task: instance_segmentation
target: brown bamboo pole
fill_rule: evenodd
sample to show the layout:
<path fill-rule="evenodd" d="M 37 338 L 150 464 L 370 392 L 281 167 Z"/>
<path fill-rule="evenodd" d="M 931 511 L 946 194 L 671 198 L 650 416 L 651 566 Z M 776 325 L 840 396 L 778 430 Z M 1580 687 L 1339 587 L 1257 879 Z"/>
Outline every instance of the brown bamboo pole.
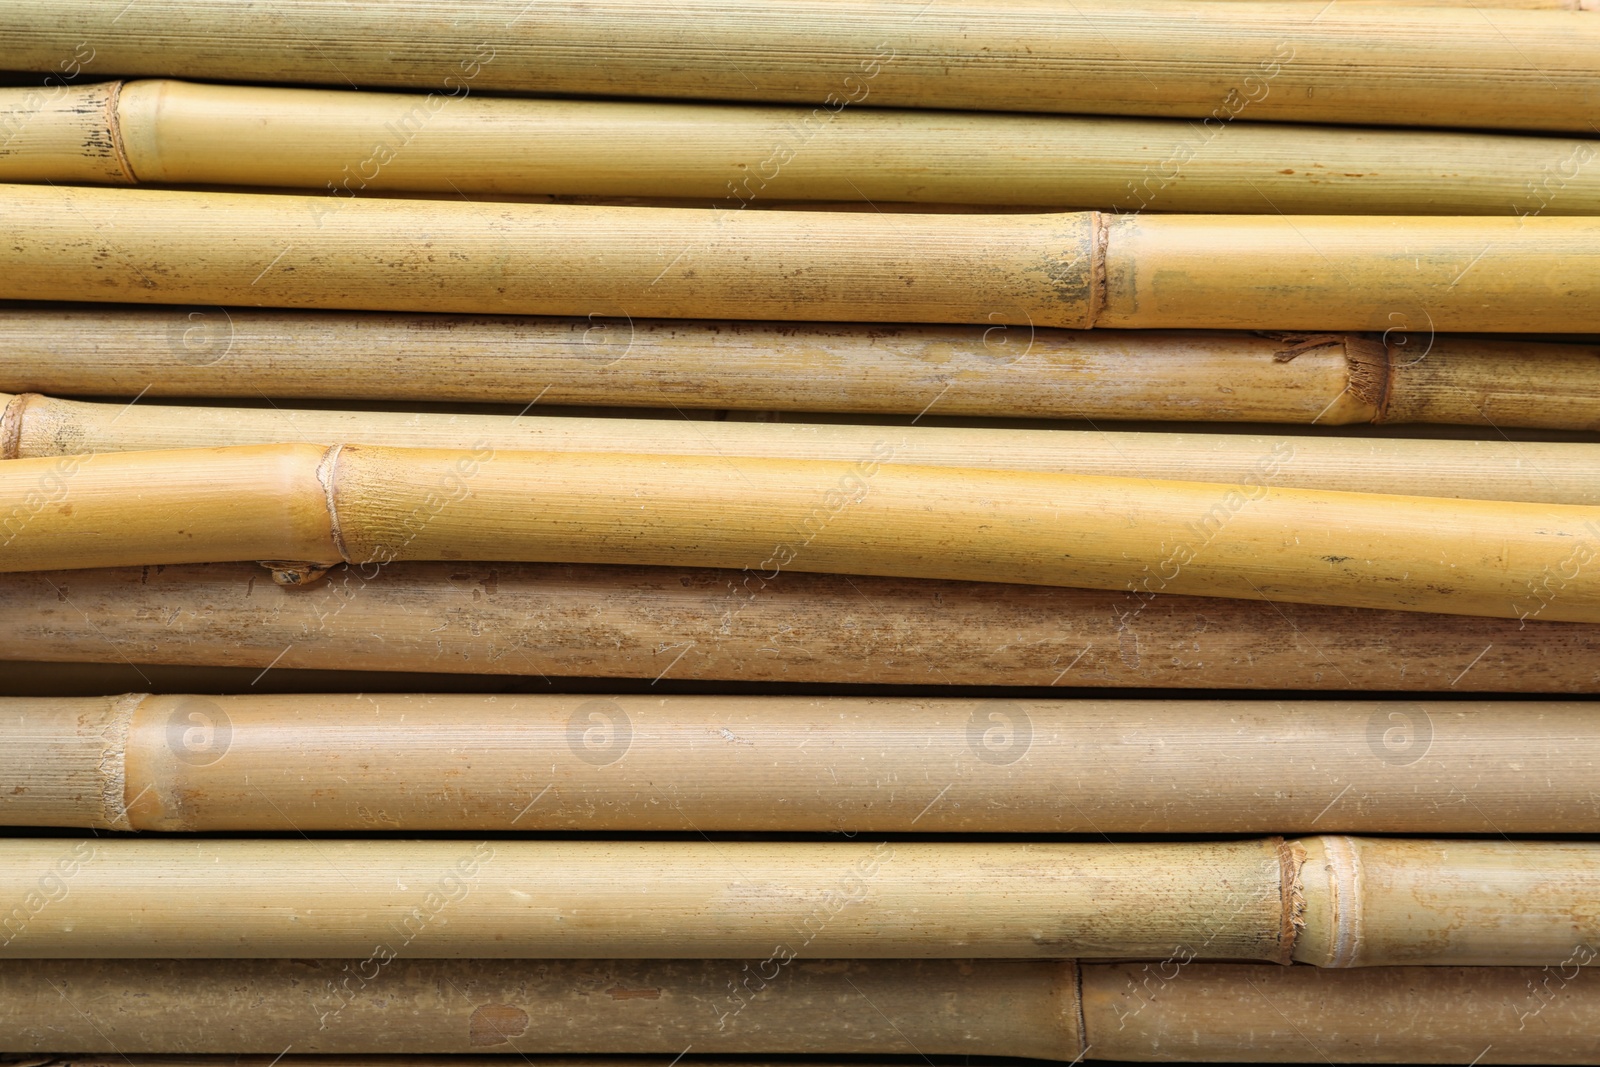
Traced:
<path fill-rule="evenodd" d="M 70 879 L 71 893 L 29 917 L 2 949 L 12 958 L 362 957 L 395 929 L 406 937 L 408 954 L 444 958 L 764 958 L 780 940 L 792 943 L 795 955 L 873 958 L 1165 956 L 1176 941 L 1207 939 L 1213 957 L 1288 961 L 1291 945 L 1284 872 L 1290 860 L 1280 839 L 1209 844 L 1102 845 L 862 843 L 431 841 L 111 840 L 0 839 L 0 900 L 20 899 L 50 874 Z"/>
<path fill-rule="evenodd" d="M 10 239 L 0 250 L 0 299 L 261 305 L 337 309 L 893 322 L 1020 323 L 1058 327 L 1391 330 L 1586 332 L 1600 328 L 1600 218 L 1221 215 L 1104 215 L 1094 212 L 992 215 L 768 212 L 393 200 L 14 185 L 0 187 Z"/>
<path fill-rule="evenodd" d="M 132 1061 L 138 1066 L 213 1067 L 195 1053 L 256 1053 L 237 1067 L 264 1067 L 289 1044 L 288 1067 L 350 1067 L 351 1060 L 316 1058 L 317 1053 L 359 1057 L 402 1049 L 415 1067 L 439 1064 L 419 1057 L 471 1053 L 477 1061 L 568 1065 L 528 1055 L 598 1051 L 678 1055 L 689 1046 L 686 1066 L 705 1067 L 695 1054 L 1013 1055 L 1067 1062 L 1083 1058 L 1135 1061 L 1467 1063 L 1595 1064 L 1597 985 L 1559 961 L 1546 968 L 1386 968 L 1350 971 L 1191 962 L 1177 958 L 1157 964 L 988 961 L 524 962 L 390 959 L 266 961 L 14 961 L 0 972 L 0 992 L 11 1006 L 0 1034 L 12 1048 L 64 1056 L 63 1067 L 105 1067 L 112 1053 L 162 1057 Z"/>
<path fill-rule="evenodd" d="M 949 3 L 931 11 L 887 0 L 855 5 L 843 20 L 833 6 L 790 0 L 697 0 L 687 7 L 665 9 L 643 0 L 527 5 L 519 0 L 491 0 L 464 14 L 451 5 L 412 5 L 376 0 L 307 9 L 279 0 L 246 14 L 224 0 L 150 0 L 125 13 L 114 0 L 29 1 L 6 6 L 0 34 L 12 44 L 8 62 L 21 69 L 49 70 L 86 47 L 90 72 L 255 82 L 404 87 L 429 93 L 440 106 L 470 93 L 495 91 L 798 102 L 829 112 L 855 105 L 1172 116 L 1226 123 L 1242 115 L 1254 120 L 1590 131 L 1600 29 L 1565 12 L 1456 10 L 1420 7 L 1344 7 L 1317 3 L 1182 4 L 1163 0 L 1084 0 L 1069 9 L 1043 0 Z"/>
<path fill-rule="evenodd" d="M 1077 418 L 1318 423 L 1433 421 L 1506 427 L 1600 428 L 1600 347 L 1428 335 L 1423 318 L 1378 336 L 1327 334 L 1267 337 L 1237 332 L 1069 331 L 1019 326 L 856 326 L 647 320 L 600 316 L 578 319 L 291 312 L 241 308 L 57 307 L 0 307 L 5 390 L 95 395 L 446 400 L 486 400 L 591 405 Z"/>
<path fill-rule="evenodd" d="M 1600 461 L 1600 444 L 1495 441 L 1464 441 L 1215 434 L 796 424 L 522 415 L 514 416 L 338 410 L 101 404 L 0 393 L 0 458 L 36 458 L 94 453 L 315 441 L 400 447 L 662 454 L 851 461 L 884 444 L 893 451 L 885 463 L 1243 484 L 1265 480 L 1283 487 L 1421 496 L 1600 504 L 1600 486 L 1592 475 Z"/>
<path fill-rule="evenodd" d="M 0 181 L 147 183 L 309 189 L 341 196 L 377 191 L 706 199 L 734 208 L 785 201 L 854 201 L 1138 210 L 1384 214 L 1600 214 L 1600 178 L 1588 164 L 1600 155 L 1600 142 L 1495 134 L 1350 129 L 1243 123 L 1223 131 L 1182 121 L 855 109 L 818 116 L 803 108 L 466 97 L 436 108 L 414 95 L 138 80 L 72 86 L 40 109 L 36 89 L 0 90 L 0 126 L 10 121 L 20 131 L 0 158 Z"/>
<path fill-rule="evenodd" d="M 282 583 L 306 582 L 340 561 L 380 566 L 398 560 L 508 560 L 746 567 L 768 576 L 794 570 L 1127 589 L 1158 576 L 1163 592 L 1575 622 L 1600 622 L 1600 589 L 1591 566 L 1600 512 L 1592 506 L 1391 496 L 1269 487 L 1270 463 L 1256 481 L 1238 485 L 883 464 L 893 447 L 884 442 L 853 463 L 716 457 L 497 451 L 484 445 L 461 451 L 291 444 L 11 460 L 0 466 L 7 571 L 248 560 L 267 562 Z"/>
<path fill-rule="evenodd" d="M 1600 763 L 1600 730 L 1591 704 L 1538 702 L 1407 702 L 1085 701 L 743 697 L 306 695 L 233 697 L 129 695 L 109 698 L 0 698 L 0 779 L 15 786 L 0 795 L 0 825 L 180 832 L 440 831 L 1034 833 L 1272 833 L 1276 832 L 1595 833 L 1600 824 L 1588 785 Z"/>
<path fill-rule="evenodd" d="M 1595 1064 L 1595 984 L 1569 968 L 1386 968 L 1346 971 L 1221 963 L 1020 963 L 1016 961 L 796 961 L 787 965 L 733 961 L 517 963 L 513 961 L 180 960 L 44 960 L 10 962 L 0 982 L 8 1006 L 2 1036 L 16 1048 L 61 1056 L 64 1067 L 107 1067 L 106 1054 L 129 1053 L 138 1067 L 264 1067 L 289 1044 L 288 1067 L 341 1067 L 377 1053 L 472 1054 L 479 1063 L 530 1062 L 538 1067 L 577 1067 L 539 1054 L 610 1050 L 684 1057 L 687 1067 L 704 1067 L 701 1054 L 1006 1054 L 1067 1062 L 1084 1057 L 1134 1061 L 1463 1063 L 1478 1055 L 1495 1064 Z M 197 1053 L 257 1054 L 238 1061 L 205 1061 Z"/>
<path fill-rule="evenodd" d="M 17 958 L 263 958 L 305 956 L 360 958 L 391 929 L 404 931 L 410 955 L 443 958 L 758 958 L 796 935 L 793 958 L 1166 958 L 1179 944 L 1209 958 L 1308 963 L 1338 968 L 1392 964 L 1540 966 L 1600 937 L 1592 902 L 1600 887 L 1600 843 L 1360 838 L 1324 835 L 1285 842 L 1280 838 L 1228 842 L 1020 844 L 513 841 L 0 839 L 0 899 L 20 899 L 55 878 L 71 887 L 47 908 L 25 908 L 3 951 Z"/>
<path fill-rule="evenodd" d="M 460 676 L 588 677 L 773 682 L 1142 687 L 1588 694 L 1600 665 L 1600 626 L 1547 622 L 1533 599 L 1526 621 L 1162 595 L 1153 572 L 1133 588 L 1116 592 L 802 573 L 454 562 L 336 569 L 323 584 L 293 588 L 277 587 L 253 563 L 0 574 L 0 659 L 66 662 L 248 667 L 244 690 L 266 670 L 431 671 Z M 131 668 L 121 688 L 145 684 Z M 1558 581 L 1539 592 L 1555 596 Z"/>

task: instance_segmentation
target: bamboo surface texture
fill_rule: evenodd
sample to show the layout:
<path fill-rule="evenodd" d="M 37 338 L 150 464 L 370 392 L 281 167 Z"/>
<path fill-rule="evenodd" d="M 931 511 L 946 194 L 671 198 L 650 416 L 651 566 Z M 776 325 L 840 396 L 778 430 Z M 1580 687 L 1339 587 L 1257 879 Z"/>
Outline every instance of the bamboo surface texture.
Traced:
<path fill-rule="evenodd" d="M 645 320 L 603 316 L 573 319 L 271 311 L 237 308 L 72 306 L 0 307 L 0 344 L 6 352 L 0 391 L 163 397 L 239 397 L 507 401 L 519 403 L 928 414 L 1349 424 L 1421 422 L 1600 430 L 1600 346 L 1431 335 L 1424 317 L 1397 313 L 1381 337 L 1323 333 L 1269 337 L 1235 332 L 1063 330 L 993 324 L 984 326 L 872 326 Z"/>
<path fill-rule="evenodd" d="M 116 664 L 128 674 L 121 688 L 144 684 L 133 664 L 249 667 L 253 671 L 309 669 L 439 672 L 443 675 L 636 678 L 652 680 L 1130 687 L 1579 694 L 1592 692 L 1600 675 L 1600 626 L 1545 622 L 1539 597 L 1527 595 L 1524 621 L 1161 595 L 1158 582 L 1117 592 L 797 573 L 453 562 L 338 569 L 317 586 L 276 587 L 254 563 L 0 575 L 0 659 Z"/>
<path fill-rule="evenodd" d="M 100 404 L 0 393 L 0 459 L 309 441 L 401 447 L 619 453 L 848 461 L 870 454 L 875 444 L 893 449 L 886 463 L 1205 482 L 1420 496 L 1600 505 L 1600 485 L 1592 475 L 1600 462 L 1600 444 L 1322 437 L 1264 437 L 1235 434 L 1127 432 L 732 422 L 655 419 L 478 415 L 370 411 Z"/>
<path fill-rule="evenodd" d="M 130 695 L 110 698 L 0 700 L 0 825 L 192 832 L 433 831 L 1045 833 L 1273 833 L 1278 832 L 1595 833 L 1600 823 L 1589 785 L 1600 767 L 1600 727 L 1591 704 L 1531 702 L 1054 701 L 899 698 L 320 695 L 223 697 Z"/>
<path fill-rule="evenodd" d="M 1095 212 L 987 215 L 677 209 L 455 202 L 17 185 L 0 189 L 8 240 L 0 249 L 0 298 L 443 312 L 1033 325 L 1037 327 L 1204 328 L 1267 330 L 1410 330 L 1584 333 L 1600 330 L 1600 217 L 1453 217 L 1103 214 Z"/>
<path fill-rule="evenodd" d="M 244 10 L 226 0 L 147 0 L 128 10 L 117 0 L 19 0 L 6 6 L 0 24 L 11 67 L 55 72 L 65 63 L 94 75 L 144 75 L 218 80 L 400 87 L 431 93 L 441 106 L 469 93 L 494 91 L 794 102 L 832 113 L 854 105 L 1171 116 L 1224 125 L 1236 119 L 1581 131 L 1588 134 L 1600 92 L 1600 26 L 1567 12 L 1292 3 L 1083 0 L 1068 7 L 1043 0 L 973 0 L 936 5 L 880 0 L 840 9 L 799 0 L 702 0 L 666 9 L 646 0 L 525 4 L 522 0 L 487 0 L 464 12 L 454 3 L 378 0 L 312 7 L 274 0 Z"/>
<path fill-rule="evenodd" d="M 38 88 L 0 90 L 0 127 L 18 131 L 0 150 L 0 181 L 195 184 L 309 189 L 341 196 L 384 191 L 708 199 L 734 209 L 782 201 L 853 201 L 1236 213 L 1581 215 L 1600 213 L 1600 178 L 1588 164 L 1600 155 L 1600 142 L 1494 134 L 1405 131 L 1239 123 L 1225 130 L 1174 120 L 850 109 L 818 115 L 805 108 L 464 97 L 450 101 L 412 95 L 138 80 L 69 86 L 41 101 Z"/>
<path fill-rule="evenodd" d="M 1591 568 L 1600 510 L 1593 506 L 1395 496 L 1221 484 L 883 464 L 892 449 L 885 441 L 854 462 L 588 453 L 464 451 L 291 444 L 23 459 L 0 463 L 0 505 L 8 506 L 5 571 L 255 560 L 270 564 L 278 580 L 295 585 L 342 561 L 377 566 L 401 560 L 485 560 L 743 567 L 769 577 L 792 570 L 1136 590 L 1160 581 L 1160 591 L 1305 603 L 1600 623 L 1600 587 Z"/>
<path fill-rule="evenodd" d="M 1353 967 L 1400 965 L 1545 965 L 1600 937 L 1600 844 L 1488 840 L 1322 837 L 1176 843 L 829 843 L 518 841 L 0 839 L 0 884 L 14 901 L 55 880 L 70 881 L 70 893 L 24 915 L 2 950 L 15 958 L 257 958 L 323 956 L 359 959 L 392 929 L 406 933 L 408 955 L 444 958 L 761 958 L 788 938 L 796 958 L 1165 958 L 1181 945 L 1198 957 Z"/>
<path fill-rule="evenodd" d="M 1387 968 L 1352 971 L 1191 962 L 1178 955 L 1159 964 L 977 961 L 810 961 L 584 962 L 432 961 L 375 956 L 359 960 L 229 961 L 13 961 L 0 971 L 0 993 L 9 1006 L 0 1034 L 7 1048 L 53 1054 L 76 1051 L 61 1067 L 105 1067 L 96 1054 L 256 1053 L 264 1059 L 217 1067 L 265 1067 L 291 1045 L 284 1067 L 302 1067 L 300 1053 L 474 1054 L 479 1063 L 543 1066 L 538 1054 L 602 1052 L 678 1056 L 691 1047 L 685 1067 L 706 1067 L 695 1055 L 805 1052 L 814 1055 L 1006 1055 L 1075 1062 L 1091 1060 L 1308 1063 L 1349 1062 L 1547 1064 L 1600 1064 L 1600 986 L 1560 959 L 1543 968 Z M 313 1067 L 349 1067 L 339 1062 L 310 1060 Z"/>

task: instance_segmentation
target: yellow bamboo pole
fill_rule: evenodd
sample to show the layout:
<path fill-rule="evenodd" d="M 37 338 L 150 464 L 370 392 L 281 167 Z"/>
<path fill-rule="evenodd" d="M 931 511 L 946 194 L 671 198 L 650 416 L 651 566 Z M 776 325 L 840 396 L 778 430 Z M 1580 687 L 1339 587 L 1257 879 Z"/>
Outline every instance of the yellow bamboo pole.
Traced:
<path fill-rule="evenodd" d="M 1285 487 L 1420 496 L 1600 505 L 1600 488 L 1592 474 L 1600 462 L 1600 444 L 1249 435 L 767 423 L 522 415 L 513 416 L 338 410 L 101 404 L 0 393 L 0 459 L 31 458 L 97 453 L 314 441 L 404 447 L 725 456 L 850 462 L 881 444 L 893 450 L 886 463 L 1241 484 L 1257 482 L 1272 468 L 1271 484 Z"/>
<path fill-rule="evenodd" d="M 582 962 L 436 961 L 375 956 L 360 960 L 12 961 L 0 973 L 0 993 L 13 1008 L 0 1026 L 9 1048 L 58 1055 L 63 1046 L 83 1051 L 62 1058 L 62 1067 L 108 1067 L 132 1053 L 136 1067 L 213 1067 L 193 1053 L 257 1054 L 229 1067 L 265 1067 L 277 1056 L 289 1067 L 354 1067 L 377 1050 L 436 1056 L 471 1053 L 475 1061 L 577 1067 L 539 1054 L 603 1052 L 676 1056 L 689 1046 L 688 1067 L 748 1060 L 696 1061 L 695 1054 L 1009 1055 L 1067 1062 L 1085 1058 L 1133 1061 L 1465 1063 L 1492 1044 L 1494 1063 L 1595 1064 L 1600 1002 L 1595 983 L 1560 960 L 1545 968 L 1469 967 L 1338 970 L 1192 962 L 1177 954 L 1159 963 L 973 961 L 586 961 Z"/>
<path fill-rule="evenodd" d="M 1125 589 L 1158 580 L 1160 592 L 1557 621 L 1600 622 L 1600 586 L 1592 566 L 1600 514 L 1593 506 L 1392 496 L 1270 487 L 1271 464 L 1252 482 L 1237 485 L 884 464 L 893 448 L 884 441 L 852 463 L 719 457 L 497 451 L 483 444 L 465 451 L 290 444 L 22 459 L 0 465 L 6 571 L 254 560 L 268 563 L 281 583 L 298 584 L 341 562 L 380 566 L 398 560 L 484 560 L 746 567 L 770 578 L 789 570 Z"/>
<path fill-rule="evenodd" d="M 1224 124 L 1237 119 L 1590 131 L 1600 28 L 1567 12 L 1327 5 L 1322 3 L 1181 3 L 1164 0 L 1082 0 L 1068 8 L 1046 0 L 951 2 L 932 10 L 892 0 L 856 4 L 844 19 L 835 5 L 789 0 L 701 0 L 671 9 L 643 0 L 525 4 L 520 0 L 487 0 L 465 13 L 449 3 L 411 4 L 373 0 L 310 8 L 279 0 L 245 11 L 224 0 L 148 0 L 127 11 L 114 0 L 29 0 L 7 4 L 0 25 L 14 68 L 54 71 L 69 58 L 91 72 L 256 82 L 402 87 L 428 93 L 435 109 L 470 93 L 499 91 L 798 102 L 827 114 L 857 105 L 1173 116 Z"/>
<path fill-rule="evenodd" d="M 0 187 L 9 239 L 0 249 L 0 299 L 261 305 L 337 309 L 893 322 L 1021 323 L 1060 327 L 1587 332 L 1600 327 L 1600 218 L 1220 215 L 1103 215 L 1095 212 L 996 215 L 769 212 L 423 201 L 13 185 Z"/>
<path fill-rule="evenodd" d="M 1176 941 L 1210 939 L 1211 956 L 1288 962 L 1291 937 L 1284 885 L 1287 852 L 1278 839 L 1232 843 L 1107 845 L 859 843 L 794 844 L 746 843 L 329 840 L 119 841 L 0 838 L 0 900 L 20 899 L 51 872 L 71 881 L 71 894 L 32 915 L 2 950 L 12 958 L 363 957 L 394 930 L 402 931 L 409 955 L 448 958 L 764 958 L 778 942 L 790 942 L 795 956 L 871 958 L 1165 956 Z"/>
<path fill-rule="evenodd" d="M 806 108 L 469 97 L 435 109 L 416 95 L 135 80 L 71 86 L 40 108 L 36 89 L 0 90 L 0 125 L 14 124 L 19 134 L 0 158 L 0 181 L 159 183 L 306 189 L 346 196 L 365 191 L 710 199 L 729 209 L 806 200 L 989 205 L 1028 205 L 1117 210 L 1398 214 L 1600 214 L 1599 142 L 1523 136 L 1240 123 L 1226 130 L 1167 120 L 849 109 L 821 120 Z"/>
<path fill-rule="evenodd" d="M 1320 424 L 1429 422 L 1600 430 L 1600 347 L 1427 334 L 1425 319 L 1372 336 L 1322 333 L 1271 337 L 1238 332 L 1068 331 L 993 323 L 985 326 L 873 326 L 643 320 L 609 316 L 569 319 L 275 311 L 244 308 L 46 306 L 0 308 L 0 345 L 7 353 L 0 387 L 8 391 L 161 397 L 245 397 L 505 401 L 560 404 L 1072 418 L 1261 421 Z"/>
<path fill-rule="evenodd" d="M 309 695 L 305 696 L 126 695 L 118 698 L 0 698 L 0 778 L 15 787 L 0 796 L 0 825 L 178 832 L 440 831 L 1034 833 L 1268 833 L 1288 831 L 1446 833 L 1594 833 L 1600 826 L 1587 784 L 1600 762 L 1600 730 L 1590 704 L 1541 702 L 1408 702 L 1082 701 L 745 697 Z"/>
<path fill-rule="evenodd" d="M 3 949 L 16 958 L 188 958 L 361 957 L 391 930 L 403 931 L 410 955 L 443 958 L 759 958 L 787 940 L 794 958 L 1164 958 L 1182 944 L 1209 958 L 1308 963 L 1336 968 L 1401 964 L 1540 966 L 1600 937 L 1591 901 L 1600 889 L 1600 843 L 1321 837 L 1177 843 L 830 843 L 515 841 L 0 839 L 0 899 L 19 900 L 54 877 L 71 888 L 46 908 L 24 908 Z"/>
<path fill-rule="evenodd" d="M 1546 622 L 1534 597 L 1526 621 L 1163 595 L 1154 571 L 1126 590 L 1108 591 L 771 572 L 455 562 L 336 569 L 323 584 L 293 589 L 276 586 L 252 563 L 0 575 L 0 659 L 117 664 L 125 677 L 77 693 L 147 685 L 132 663 L 249 669 L 235 684 L 242 690 L 277 682 L 277 671 L 439 672 L 433 682 L 411 675 L 408 689 L 477 686 L 496 676 L 637 678 L 651 680 L 1133 687 L 1578 694 L 1590 692 L 1600 664 L 1600 626 Z M 316 689 L 395 690 L 389 674 L 348 681 L 317 675 Z M 1545 601 L 1559 594 L 1559 578 L 1537 590 Z M 172 687 L 195 684 L 174 673 Z"/>

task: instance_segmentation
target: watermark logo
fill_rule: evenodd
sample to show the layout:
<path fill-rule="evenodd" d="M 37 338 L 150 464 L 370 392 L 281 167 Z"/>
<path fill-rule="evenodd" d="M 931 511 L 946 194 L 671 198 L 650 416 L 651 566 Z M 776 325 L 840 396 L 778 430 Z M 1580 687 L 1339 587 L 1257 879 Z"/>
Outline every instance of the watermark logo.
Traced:
<path fill-rule="evenodd" d="M 1433 726 L 1430 715 L 1420 704 L 1413 702 L 1388 702 L 1379 705 L 1368 720 L 1367 737 L 1369 749 L 1382 761 L 1396 767 L 1410 766 L 1421 760 L 1429 751 L 1433 737 Z"/>
<path fill-rule="evenodd" d="M 166 728 L 166 741 L 168 749 L 179 762 L 196 767 L 213 765 L 225 756 L 231 744 L 232 730 L 230 719 L 220 706 L 214 702 L 200 697 L 186 697 L 178 703 L 169 716 Z"/>
<path fill-rule="evenodd" d="M 631 720 L 623 708 L 612 699 L 594 699 L 581 704 L 574 712 L 567 724 L 568 747 L 578 759 L 596 766 L 608 766 L 622 759 L 630 748 L 633 735 Z"/>
<path fill-rule="evenodd" d="M 234 322 L 223 307 L 189 308 L 169 324 L 167 332 L 168 349 L 178 362 L 195 367 L 210 366 L 224 359 L 231 349 L 234 339 Z"/>
<path fill-rule="evenodd" d="M 972 752 L 983 762 L 1004 766 L 1014 764 L 1024 757 L 1030 748 L 1033 735 L 1031 718 L 1023 707 L 1015 702 L 995 700 L 983 702 L 975 708 L 967 725 L 967 743 Z"/>

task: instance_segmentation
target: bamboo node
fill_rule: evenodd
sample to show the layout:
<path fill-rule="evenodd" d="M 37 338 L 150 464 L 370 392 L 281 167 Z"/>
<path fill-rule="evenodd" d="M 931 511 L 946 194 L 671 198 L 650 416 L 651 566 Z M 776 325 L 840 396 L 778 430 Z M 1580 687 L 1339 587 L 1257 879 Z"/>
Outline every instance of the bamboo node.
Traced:
<path fill-rule="evenodd" d="M 1091 253 L 1090 292 L 1084 329 L 1090 329 L 1095 326 L 1107 298 L 1108 283 L 1107 253 L 1109 242 L 1109 230 L 1103 212 L 1090 212 L 1091 234 Z"/>
<path fill-rule="evenodd" d="M 1331 954 L 1323 965 L 1335 968 L 1356 967 L 1362 939 L 1362 881 L 1358 845 L 1354 838 L 1343 835 L 1323 835 L 1320 839 L 1324 847 L 1329 878 L 1329 912 L 1332 929 L 1330 938 Z"/>
<path fill-rule="evenodd" d="M 21 458 L 21 443 L 23 427 L 24 412 L 29 403 L 39 398 L 39 394 L 29 393 L 12 395 L 0 410 L 0 460 Z"/>
<path fill-rule="evenodd" d="M 127 184 L 138 184 L 139 180 L 134 172 L 126 152 L 121 126 L 119 110 L 122 92 L 126 82 L 119 80 L 110 84 L 105 106 L 105 120 L 109 143 L 113 154 Z"/>
<path fill-rule="evenodd" d="M 321 580 L 335 564 L 325 564 L 296 561 L 265 561 L 256 561 L 271 571 L 273 580 L 277 585 L 291 587 L 311 585 Z"/>
<path fill-rule="evenodd" d="M 129 816 L 130 801 L 127 796 L 127 753 L 134 716 L 138 708 L 149 698 L 149 694 L 127 694 L 114 703 L 101 736 L 104 743 L 98 765 L 101 788 L 102 818 L 107 829 L 130 831 L 134 829 Z"/>
<path fill-rule="evenodd" d="M 1291 964 L 1300 933 L 1306 926 L 1305 914 L 1306 902 L 1303 869 L 1307 859 L 1307 852 L 1299 842 L 1278 839 L 1278 857 L 1281 865 L 1282 915 L 1279 939 L 1281 950 L 1278 962 L 1287 965 Z"/>
<path fill-rule="evenodd" d="M 1390 348 L 1383 341 L 1351 335 L 1347 340 L 1345 347 L 1349 379 L 1349 393 L 1374 410 L 1370 420 L 1374 424 L 1384 421 L 1391 391 L 1392 359 Z"/>
<path fill-rule="evenodd" d="M 336 499 L 337 475 L 337 463 L 343 449 L 343 444 L 335 444 L 329 448 L 316 468 L 315 475 L 324 490 L 331 540 L 341 560 L 348 562 L 350 558 L 341 530 Z M 314 581 L 322 576 L 328 568 L 324 566 L 319 573 L 307 580 Z M 274 579 L 278 580 L 275 572 Z"/>

